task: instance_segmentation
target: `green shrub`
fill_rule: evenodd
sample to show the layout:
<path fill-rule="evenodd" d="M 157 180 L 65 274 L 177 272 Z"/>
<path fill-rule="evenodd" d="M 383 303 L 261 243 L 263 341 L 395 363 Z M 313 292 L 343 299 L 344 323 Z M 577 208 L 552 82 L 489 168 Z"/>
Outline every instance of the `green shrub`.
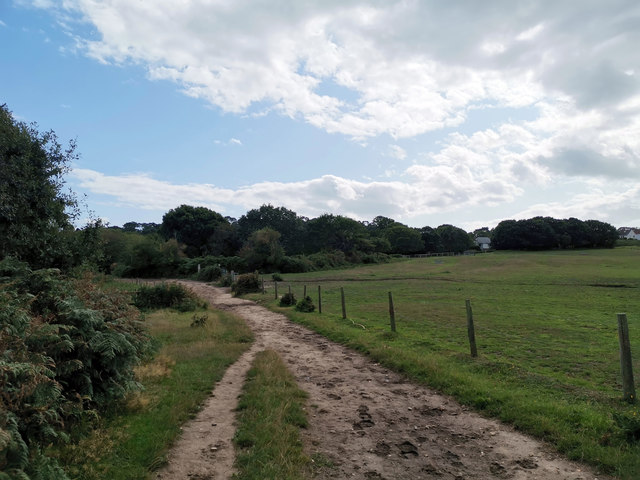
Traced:
<path fill-rule="evenodd" d="M 284 256 L 281 260 L 279 266 L 281 272 L 286 273 L 303 273 L 308 272 L 313 270 L 313 266 L 312 262 L 305 257 L 298 257 Z"/>
<path fill-rule="evenodd" d="M 225 274 L 225 275 L 221 277 L 218 283 L 218 286 L 223 287 L 231 287 L 233 284 L 233 279 L 231 275 L 229 274 Z"/>
<path fill-rule="evenodd" d="M 204 327 L 206 324 L 208 319 L 208 315 L 206 313 L 201 315 L 195 314 L 193 315 L 191 324 L 189 325 L 192 327 Z"/>
<path fill-rule="evenodd" d="M 76 279 L 67 279 L 54 269 L 32 271 L 25 265 L 19 268 L 3 261 L 0 266 L 3 276 L 0 280 L 0 393 L 0 478 L 19 479 L 68 479 L 57 463 L 42 453 L 47 446 L 67 440 L 70 430 L 112 406 L 129 392 L 138 388 L 132 368 L 149 352 L 151 343 L 139 319 L 139 312 L 129 305 L 127 296 L 106 294 L 86 275 Z"/>
<path fill-rule="evenodd" d="M 213 265 L 211 266 L 207 266 L 201 269 L 197 274 L 196 279 L 200 281 L 210 282 L 218 280 L 222 276 L 222 272 L 221 268 L 217 265 Z"/>
<path fill-rule="evenodd" d="M 261 284 L 259 276 L 257 272 L 253 273 L 245 274 L 238 276 L 235 282 L 232 286 L 232 291 L 236 296 L 241 295 L 245 293 L 252 293 L 261 291 Z"/>
<path fill-rule="evenodd" d="M 166 308 L 172 308 L 183 312 L 196 310 L 200 305 L 196 296 L 189 290 L 180 284 L 164 283 L 148 286 L 143 284 L 134 296 L 134 305 L 143 310 Z"/>
<path fill-rule="evenodd" d="M 273 273 L 271 276 L 273 281 L 275 281 L 279 282 L 283 281 L 283 277 L 278 273 Z"/>
<path fill-rule="evenodd" d="M 640 441 L 640 410 L 635 406 L 629 413 L 625 412 L 621 413 L 617 412 L 613 412 L 613 419 L 626 439 L 629 443 Z"/>
<path fill-rule="evenodd" d="M 309 313 L 314 311 L 315 310 L 315 306 L 311 297 L 310 296 L 306 296 L 306 297 L 298 302 L 295 307 L 295 310 L 300 312 Z"/>
<path fill-rule="evenodd" d="M 342 251 L 337 250 L 335 251 L 321 252 L 312 254 L 307 257 L 310 262 L 312 263 L 315 270 L 319 270 L 335 268 L 342 266 L 346 266 L 350 264 L 345 255 Z"/>
<path fill-rule="evenodd" d="M 295 295 L 292 293 L 285 293 L 281 298 L 279 304 L 279 305 L 283 307 L 294 306 L 296 303 Z"/>

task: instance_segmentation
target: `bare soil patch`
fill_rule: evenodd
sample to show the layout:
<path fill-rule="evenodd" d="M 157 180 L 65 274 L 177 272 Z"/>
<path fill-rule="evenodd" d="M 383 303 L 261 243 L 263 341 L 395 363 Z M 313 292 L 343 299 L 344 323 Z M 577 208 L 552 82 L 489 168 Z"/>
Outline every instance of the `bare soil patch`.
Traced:
<path fill-rule="evenodd" d="M 196 282 L 183 282 L 214 307 L 230 311 L 246 320 L 256 335 L 255 345 L 229 369 L 196 419 L 184 428 L 184 434 L 170 455 L 168 466 L 158 474 L 158 479 L 229 479 L 232 473 L 233 456 L 234 410 L 246 373 L 256 352 L 271 348 L 279 353 L 303 390 L 308 392 L 309 428 L 301 433 L 307 449 L 312 458 L 314 478 L 323 480 L 332 478 L 343 479 L 495 479 L 588 480 L 609 478 L 595 473 L 591 468 L 562 458 L 548 446 L 496 421 L 484 418 L 460 405 L 450 398 L 418 385 L 356 353 L 249 301 L 233 298 L 227 290 Z"/>

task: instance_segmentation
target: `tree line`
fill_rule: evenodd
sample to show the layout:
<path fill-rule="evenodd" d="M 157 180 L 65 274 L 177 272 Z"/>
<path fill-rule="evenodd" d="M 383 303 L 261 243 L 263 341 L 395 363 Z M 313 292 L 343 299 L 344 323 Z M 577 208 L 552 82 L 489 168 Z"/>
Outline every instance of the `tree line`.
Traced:
<path fill-rule="evenodd" d="M 523 220 L 504 220 L 493 229 L 484 227 L 470 232 L 449 224 L 432 227 L 413 228 L 387 217 L 377 216 L 371 221 L 359 221 L 340 215 L 326 214 L 310 219 L 284 207 L 266 205 L 250 210 L 238 219 L 227 217 L 205 207 L 182 205 L 165 213 L 161 224 L 129 222 L 120 227 L 100 228 L 103 247 L 101 269 L 123 276 L 163 276 L 192 274 L 200 266 L 218 265 L 229 270 L 292 273 L 337 267 L 355 263 L 377 263 L 387 261 L 394 256 L 449 252 L 460 253 L 478 248 L 475 238 L 486 237 L 491 239 L 493 249 L 530 250 L 577 248 L 612 248 L 619 236 L 612 225 L 597 220 L 561 219 L 539 217 Z"/>
<path fill-rule="evenodd" d="M 437 227 L 413 228 L 385 216 L 377 216 L 371 221 L 358 221 L 342 215 L 326 214 L 310 219 L 284 207 L 266 205 L 250 210 L 238 219 L 227 217 L 207 208 L 182 205 L 165 213 L 161 224 L 129 222 L 120 227 L 100 228 L 103 247 L 102 269 L 124 276 L 154 276 L 160 274 L 176 274 L 193 273 L 198 264 L 207 266 L 214 263 L 236 271 L 301 272 L 358 263 L 377 263 L 387 261 L 394 255 L 410 255 L 428 252 L 463 252 L 475 246 L 472 236 L 462 229 L 451 225 L 441 225 Z"/>

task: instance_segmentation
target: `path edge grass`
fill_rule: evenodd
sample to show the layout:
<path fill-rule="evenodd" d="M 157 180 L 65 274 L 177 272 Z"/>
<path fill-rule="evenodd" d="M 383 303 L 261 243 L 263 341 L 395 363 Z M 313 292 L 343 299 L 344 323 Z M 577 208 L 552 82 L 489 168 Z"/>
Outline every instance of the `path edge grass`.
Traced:
<path fill-rule="evenodd" d="M 234 439 L 237 454 L 235 465 L 237 473 L 232 477 L 236 480 L 263 479 L 292 480 L 307 478 L 311 460 L 305 452 L 300 436 L 299 430 L 308 426 L 307 415 L 305 406 L 308 394 L 299 388 L 294 377 L 285 366 L 277 352 L 269 349 L 257 354 L 248 373 L 237 408 L 237 429 Z"/>

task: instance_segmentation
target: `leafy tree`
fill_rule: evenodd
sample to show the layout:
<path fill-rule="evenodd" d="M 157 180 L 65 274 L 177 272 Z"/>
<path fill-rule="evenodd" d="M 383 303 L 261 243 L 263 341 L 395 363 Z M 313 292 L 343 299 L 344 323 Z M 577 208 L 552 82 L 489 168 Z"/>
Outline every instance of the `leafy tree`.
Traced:
<path fill-rule="evenodd" d="M 147 223 L 140 223 L 131 221 L 124 224 L 121 229 L 126 232 L 135 233 L 140 233 L 144 235 L 155 234 L 160 232 L 161 225 L 153 222 Z"/>
<path fill-rule="evenodd" d="M 473 247 L 473 244 L 467 232 L 457 227 L 448 224 L 444 224 L 437 227 L 436 232 L 441 240 L 443 251 L 461 253 L 468 249 Z"/>
<path fill-rule="evenodd" d="M 424 246 L 426 252 L 431 252 L 435 253 L 443 251 L 442 241 L 436 230 L 428 226 L 426 226 L 420 229 L 421 236 Z"/>
<path fill-rule="evenodd" d="M 549 217 L 535 217 L 530 219 L 516 221 L 512 220 L 506 220 L 499 223 L 493 231 L 492 244 L 496 249 L 521 249 L 534 250 L 560 248 L 572 248 L 599 247 L 612 248 L 617 238 L 617 233 L 614 227 L 607 223 L 595 220 L 582 221 L 575 218 L 560 220 Z"/>
<path fill-rule="evenodd" d="M 391 253 L 404 254 L 414 254 L 424 251 L 424 243 L 420 231 L 398 223 L 387 228 L 381 233 L 389 242 L 391 246 Z"/>
<path fill-rule="evenodd" d="M 279 240 L 281 236 L 279 232 L 269 228 L 265 228 L 252 233 L 240 252 L 240 256 L 246 260 L 248 269 L 253 270 L 274 271 L 278 270 L 284 256 L 284 250 L 280 244 Z"/>
<path fill-rule="evenodd" d="M 305 218 L 299 216 L 294 212 L 283 207 L 276 207 L 270 205 L 263 205 L 259 208 L 250 210 L 238 220 L 238 231 L 240 238 L 246 241 L 253 232 L 266 228 L 270 228 L 277 231 L 281 234 L 280 242 L 288 255 L 295 255 L 303 252 L 304 248 Z"/>
<path fill-rule="evenodd" d="M 374 235 L 379 232 L 380 233 L 389 228 L 399 224 L 398 222 L 388 217 L 382 216 L 378 216 L 373 219 L 373 221 L 366 226 Z"/>
<path fill-rule="evenodd" d="M 362 223 L 344 216 L 328 214 L 324 214 L 307 222 L 307 238 L 305 245 L 308 253 L 318 252 L 324 250 L 338 250 L 348 254 L 352 254 L 356 252 L 369 252 L 373 251 L 374 246 L 366 227 Z"/>
<path fill-rule="evenodd" d="M 503 249 L 512 250 L 521 248 L 520 235 L 520 226 L 516 220 L 503 220 L 494 229 L 492 235 L 492 246 L 496 249 Z"/>
<path fill-rule="evenodd" d="M 228 225 L 228 221 L 220 214 L 205 207 L 196 207 L 185 205 L 181 206 L 171 210 L 164 215 L 161 228 L 161 232 L 167 240 L 173 238 L 178 242 L 186 245 L 185 253 L 190 257 L 209 254 L 218 248 L 213 244 L 215 231 L 225 225 Z"/>
<path fill-rule="evenodd" d="M 557 245 L 555 232 L 547 218 L 541 217 L 534 217 L 534 218 L 519 221 L 521 248 L 529 250 L 535 250 L 552 249 Z"/>
<path fill-rule="evenodd" d="M 420 252 L 424 250 L 424 244 L 419 230 L 411 228 L 388 217 L 382 216 L 377 216 L 366 226 L 371 236 L 375 251 L 387 253 L 406 254 L 411 254 Z"/>
<path fill-rule="evenodd" d="M 62 266 L 70 253 L 70 246 L 61 232 L 74 232 L 69 215 L 78 207 L 74 198 L 70 193 L 63 193 L 64 176 L 68 171 L 70 163 L 76 158 L 74 141 L 64 150 L 53 131 L 39 132 L 36 124 L 29 125 L 15 121 L 6 105 L 1 105 L 0 113 L 0 258 L 12 255 L 30 263 L 33 267 Z"/>
<path fill-rule="evenodd" d="M 590 242 L 593 247 L 613 248 L 618 238 L 617 230 L 610 224 L 596 220 L 586 220 L 585 224 Z"/>

